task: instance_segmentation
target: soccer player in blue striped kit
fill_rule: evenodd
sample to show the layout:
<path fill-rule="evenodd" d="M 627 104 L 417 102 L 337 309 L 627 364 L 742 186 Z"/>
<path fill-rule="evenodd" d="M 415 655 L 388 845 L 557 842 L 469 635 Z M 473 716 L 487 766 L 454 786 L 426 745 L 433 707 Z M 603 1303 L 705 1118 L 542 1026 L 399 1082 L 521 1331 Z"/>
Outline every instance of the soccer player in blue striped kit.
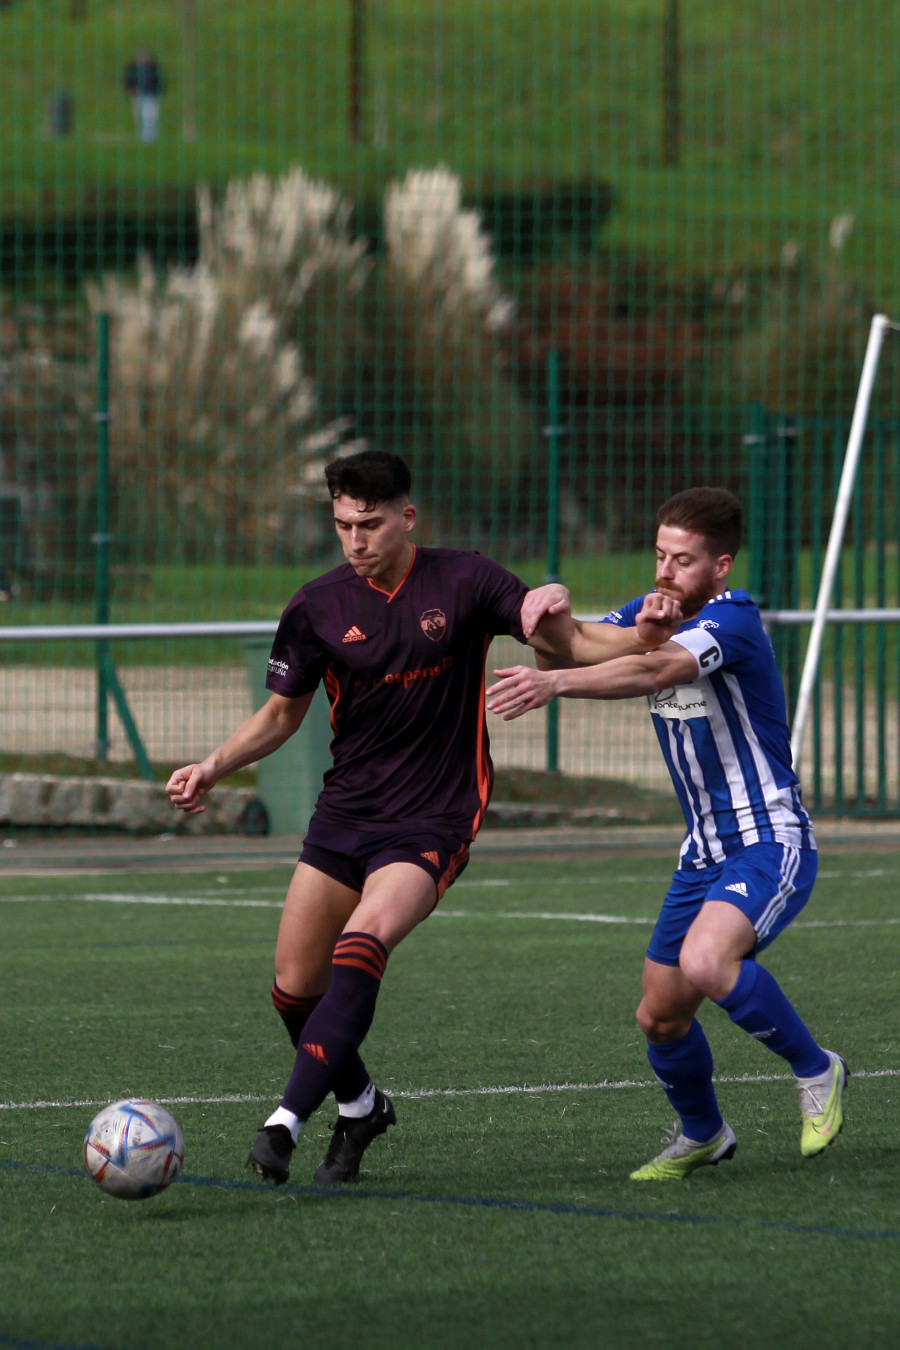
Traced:
<path fill-rule="evenodd" d="M 522 666 L 496 671 L 499 681 L 488 690 L 488 708 L 509 720 L 559 697 L 614 699 L 647 696 L 654 726 L 688 825 L 678 866 L 647 949 L 637 1020 L 647 1039 L 649 1061 L 681 1123 L 660 1154 L 631 1174 L 638 1182 L 683 1179 L 699 1167 L 732 1158 L 737 1147 L 734 1131 L 722 1118 L 714 1089 L 712 1053 L 696 1013 L 706 997 L 721 1006 L 736 1025 L 786 1060 L 797 1078 L 802 1118 L 801 1153 L 815 1157 L 835 1140 L 843 1125 L 842 1096 L 848 1071 L 840 1055 L 820 1047 L 769 971 L 755 959 L 801 911 L 813 888 L 817 864 L 815 837 L 792 766 L 783 687 L 758 610 L 747 592 L 724 588 L 742 537 L 739 500 L 722 488 L 700 487 L 678 493 L 659 508 L 656 544 L 656 591 L 678 597 L 684 622 L 670 640 L 648 654 L 610 659 L 589 667 L 554 670 L 539 652 L 537 670 Z M 643 596 L 606 616 L 602 623 L 630 628 L 643 603 Z"/>
<path fill-rule="evenodd" d="M 528 588 L 517 577 L 478 553 L 415 546 L 410 537 L 416 521 L 409 471 L 399 456 L 373 449 L 337 460 L 324 471 L 345 564 L 300 588 L 282 615 L 269 660 L 267 702 L 203 761 L 174 771 L 166 789 L 174 805 L 189 814 L 204 810 L 202 799 L 222 777 L 271 753 L 299 728 L 321 681 L 331 703 L 332 757 L 287 895 L 276 946 L 273 1000 L 297 1054 L 281 1104 L 266 1119 L 250 1152 L 249 1166 L 274 1185 L 286 1182 L 300 1129 L 331 1092 L 338 1101 L 338 1119 L 325 1157 L 313 1177 L 321 1185 L 355 1180 L 366 1148 L 397 1121 L 392 1101 L 375 1086 L 361 1056 L 390 952 L 430 914 L 468 861 L 469 847 L 485 814 L 493 780 L 484 704 L 486 654 L 493 636 L 505 633 L 564 659 L 591 661 L 657 646 L 674 632 L 681 618 L 677 602 L 660 594 L 649 597 L 630 629 L 601 628 L 583 638 L 566 614 L 543 613 L 568 600 L 563 587 L 545 587 L 530 605 L 540 612 L 526 632 L 520 617 Z"/>

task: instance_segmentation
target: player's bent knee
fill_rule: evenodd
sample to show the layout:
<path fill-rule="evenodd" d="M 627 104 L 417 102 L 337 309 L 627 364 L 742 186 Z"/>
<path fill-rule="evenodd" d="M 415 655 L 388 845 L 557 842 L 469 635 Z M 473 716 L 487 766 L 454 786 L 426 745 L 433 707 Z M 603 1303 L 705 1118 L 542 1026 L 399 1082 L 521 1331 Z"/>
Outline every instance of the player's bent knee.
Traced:
<path fill-rule="evenodd" d="M 720 953 L 713 949 L 701 946 L 690 946 L 686 943 L 682 950 L 679 961 L 682 972 L 693 987 L 706 997 L 717 1001 L 728 992 L 728 983 L 726 965 Z"/>
<path fill-rule="evenodd" d="M 652 1043 L 661 1043 L 679 1039 L 688 1032 L 691 1019 L 683 1016 L 680 1011 L 676 1012 L 654 1008 L 644 999 L 638 1007 L 635 1014 L 636 1020 L 646 1039 Z"/>
<path fill-rule="evenodd" d="M 636 1020 L 640 1029 L 647 1039 L 652 1039 L 658 1030 L 658 1019 L 652 1016 L 642 1003 L 637 1009 L 635 1015 Z"/>
<path fill-rule="evenodd" d="M 276 957 L 274 976 L 277 987 L 286 994 L 296 998 L 317 996 L 325 993 L 329 988 L 331 977 L 330 960 L 325 968 L 301 962 L 291 961 L 280 962 Z"/>

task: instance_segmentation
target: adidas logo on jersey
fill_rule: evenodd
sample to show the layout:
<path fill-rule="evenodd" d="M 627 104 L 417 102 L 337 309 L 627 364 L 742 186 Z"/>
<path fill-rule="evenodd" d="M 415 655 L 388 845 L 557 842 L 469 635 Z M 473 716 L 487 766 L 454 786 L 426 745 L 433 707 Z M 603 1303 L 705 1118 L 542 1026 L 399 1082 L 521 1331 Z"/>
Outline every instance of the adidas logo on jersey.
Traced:
<path fill-rule="evenodd" d="M 745 898 L 748 898 L 748 890 L 746 884 L 742 882 L 735 883 L 725 887 L 725 890 L 737 893 L 741 895 Z"/>
<path fill-rule="evenodd" d="M 362 641 L 366 640 L 366 635 L 354 624 L 344 636 L 342 640 L 343 643 L 348 643 Z"/>

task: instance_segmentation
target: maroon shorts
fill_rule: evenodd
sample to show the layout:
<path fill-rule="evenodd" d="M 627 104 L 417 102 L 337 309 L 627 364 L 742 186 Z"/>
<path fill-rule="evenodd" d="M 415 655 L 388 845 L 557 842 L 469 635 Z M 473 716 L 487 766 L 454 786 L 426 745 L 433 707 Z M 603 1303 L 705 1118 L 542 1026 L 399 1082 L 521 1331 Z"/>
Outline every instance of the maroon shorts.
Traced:
<path fill-rule="evenodd" d="M 435 882 L 439 900 L 469 861 L 469 841 L 462 841 L 439 824 L 431 827 L 426 821 L 411 827 L 393 826 L 362 830 L 328 821 L 313 815 L 299 860 L 359 893 L 367 876 L 388 864 L 396 862 L 409 862 L 425 870 Z"/>

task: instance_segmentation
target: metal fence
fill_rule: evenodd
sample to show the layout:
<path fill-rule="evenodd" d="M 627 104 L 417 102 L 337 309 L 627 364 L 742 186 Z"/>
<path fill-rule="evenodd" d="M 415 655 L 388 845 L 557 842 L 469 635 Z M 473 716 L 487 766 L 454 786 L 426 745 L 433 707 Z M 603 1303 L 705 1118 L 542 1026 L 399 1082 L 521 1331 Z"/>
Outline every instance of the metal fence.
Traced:
<path fill-rule="evenodd" d="M 748 504 L 750 537 L 736 577 L 770 610 L 811 605 L 871 313 L 900 313 L 894 96 L 900 16 L 891 6 L 871 25 L 860 0 L 746 4 L 739 0 L 447 0 L 312 0 L 290 7 L 281 0 L 160 0 L 151 7 L 64 0 L 11 0 L 0 7 L 0 513 L 0 628 L 90 622 L 273 621 L 300 581 L 334 561 L 320 469 L 336 452 L 365 443 L 407 455 L 423 507 L 421 541 L 484 549 L 534 583 L 559 570 L 584 611 L 616 604 L 646 584 L 654 507 L 669 493 L 702 480 L 735 488 Z M 1 647 L 5 766 L 87 759 L 108 739 L 110 757 L 134 755 L 126 708 L 154 765 L 195 736 L 205 746 L 247 706 L 243 655 L 234 643 L 112 645 L 99 671 L 91 644 Z M 815 727 L 814 796 L 841 810 L 895 810 L 895 633 L 867 627 L 830 635 Z M 897 348 L 884 351 L 837 606 L 897 605 Z M 615 714 L 563 709 L 558 763 L 564 772 L 640 780 L 654 751 Z M 773 629 L 790 695 L 795 691 L 802 630 Z M 546 764 L 543 730 L 501 752 L 537 770 Z"/>

